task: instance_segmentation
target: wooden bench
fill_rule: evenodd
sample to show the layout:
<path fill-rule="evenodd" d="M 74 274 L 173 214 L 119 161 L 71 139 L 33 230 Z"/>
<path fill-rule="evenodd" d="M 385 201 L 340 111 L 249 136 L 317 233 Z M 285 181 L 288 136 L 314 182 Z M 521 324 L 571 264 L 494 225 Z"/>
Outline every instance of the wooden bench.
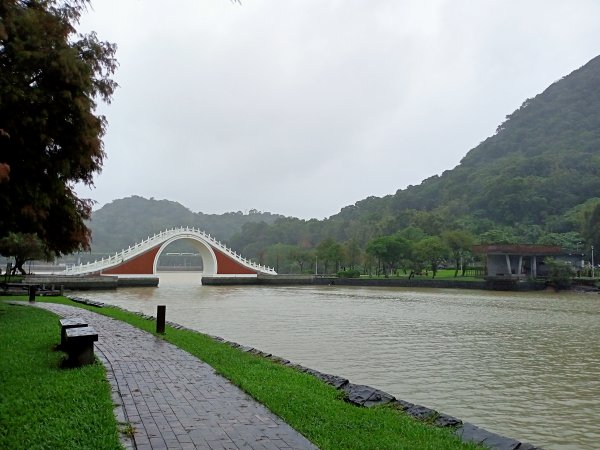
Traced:
<path fill-rule="evenodd" d="M 88 326 L 76 327 L 67 328 L 65 332 L 65 349 L 68 355 L 66 365 L 70 367 L 78 367 L 84 365 L 92 364 L 95 362 L 94 355 L 94 342 L 98 340 L 98 335 L 95 329 Z"/>

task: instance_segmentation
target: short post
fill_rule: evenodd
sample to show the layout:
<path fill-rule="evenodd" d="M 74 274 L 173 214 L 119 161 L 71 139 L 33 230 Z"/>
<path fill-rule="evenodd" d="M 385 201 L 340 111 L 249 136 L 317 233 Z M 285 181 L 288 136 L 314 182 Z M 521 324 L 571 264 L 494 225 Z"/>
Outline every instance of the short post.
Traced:
<path fill-rule="evenodd" d="M 29 301 L 34 303 L 36 294 L 37 289 L 36 286 L 32 285 L 30 285 L 29 288 Z"/>
<path fill-rule="evenodd" d="M 12 267 L 12 263 L 10 262 L 8 262 L 6 266 L 5 276 L 5 280 L 3 281 L 6 283 L 9 281 L 11 273 Z"/>
<path fill-rule="evenodd" d="M 594 247 L 592 244 L 591 249 L 591 277 L 594 278 L 595 278 L 594 265 Z"/>
<path fill-rule="evenodd" d="M 157 315 L 156 328 L 156 332 L 160 334 L 164 334 L 165 332 L 165 325 L 166 309 L 166 305 L 157 305 Z"/>

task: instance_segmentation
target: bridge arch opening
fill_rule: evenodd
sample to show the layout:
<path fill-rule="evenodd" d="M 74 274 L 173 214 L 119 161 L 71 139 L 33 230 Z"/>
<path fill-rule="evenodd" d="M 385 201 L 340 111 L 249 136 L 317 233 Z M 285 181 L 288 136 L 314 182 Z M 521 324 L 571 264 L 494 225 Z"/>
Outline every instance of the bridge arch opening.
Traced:
<path fill-rule="evenodd" d="M 185 271 L 202 272 L 203 266 L 203 261 L 195 245 L 187 240 L 182 239 L 174 242 L 165 247 L 161 254 L 158 255 L 157 268 L 158 273 L 162 272 Z"/>
<path fill-rule="evenodd" d="M 164 242 L 160 247 L 154 259 L 153 268 L 153 274 L 157 274 L 158 262 L 161 255 L 169 245 L 178 242 L 183 242 L 196 251 L 202 260 L 202 271 L 203 275 L 211 276 L 217 274 L 217 259 L 215 253 L 209 245 L 199 238 L 192 236 L 176 236 Z"/>

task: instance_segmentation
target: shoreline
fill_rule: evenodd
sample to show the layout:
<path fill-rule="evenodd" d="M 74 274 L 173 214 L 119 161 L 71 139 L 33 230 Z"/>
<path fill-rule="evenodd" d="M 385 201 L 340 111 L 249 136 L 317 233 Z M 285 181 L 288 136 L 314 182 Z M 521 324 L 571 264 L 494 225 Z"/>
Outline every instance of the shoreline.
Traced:
<path fill-rule="evenodd" d="M 493 290 L 510 291 L 525 291 L 542 290 L 547 287 L 545 281 L 506 279 L 484 279 L 478 281 L 454 279 L 450 280 L 446 279 L 369 278 L 341 278 L 333 276 L 298 275 L 279 275 L 275 276 L 239 277 L 218 276 L 214 277 L 202 276 L 202 284 L 210 286 L 245 285 L 261 285 L 284 286 L 306 285 L 327 286 L 399 287 L 457 289 Z"/>
<path fill-rule="evenodd" d="M 360 287 L 387 287 L 453 289 L 525 292 L 552 289 L 546 280 L 533 280 L 489 278 L 479 280 L 403 278 L 342 278 L 334 276 L 310 275 L 284 275 L 244 277 L 222 275 L 216 276 L 202 276 L 200 272 L 194 272 L 201 276 L 201 284 L 205 286 L 329 286 Z M 5 285 L 0 295 L 23 295 L 30 285 L 38 288 L 38 295 L 57 295 L 65 290 L 112 290 L 125 287 L 159 287 L 160 273 L 150 276 L 121 276 L 107 275 L 85 276 L 67 276 L 51 274 L 27 275 L 22 281 Z M 563 290 L 588 293 L 600 293 L 600 288 L 586 280 L 574 280 L 571 287 Z"/>

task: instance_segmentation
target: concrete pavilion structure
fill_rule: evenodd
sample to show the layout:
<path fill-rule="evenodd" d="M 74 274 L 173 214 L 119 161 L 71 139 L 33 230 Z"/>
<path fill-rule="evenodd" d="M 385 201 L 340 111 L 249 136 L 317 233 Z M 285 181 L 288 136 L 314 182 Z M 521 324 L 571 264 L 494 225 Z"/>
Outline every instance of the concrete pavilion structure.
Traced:
<path fill-rule="evenodd" d="M 492 244 L 490 245 L 475 245 L 472 249 L 474 254 L 485 255 L 487 278 L 506 279 L 533 279 L 547 276 L 548 270 L 545 262 L 545 258 L 552 258 L 570 263 L 578 271 L 583 267 L 583 255 L 565 250 L 559 246 L 524 244 Z"/>

